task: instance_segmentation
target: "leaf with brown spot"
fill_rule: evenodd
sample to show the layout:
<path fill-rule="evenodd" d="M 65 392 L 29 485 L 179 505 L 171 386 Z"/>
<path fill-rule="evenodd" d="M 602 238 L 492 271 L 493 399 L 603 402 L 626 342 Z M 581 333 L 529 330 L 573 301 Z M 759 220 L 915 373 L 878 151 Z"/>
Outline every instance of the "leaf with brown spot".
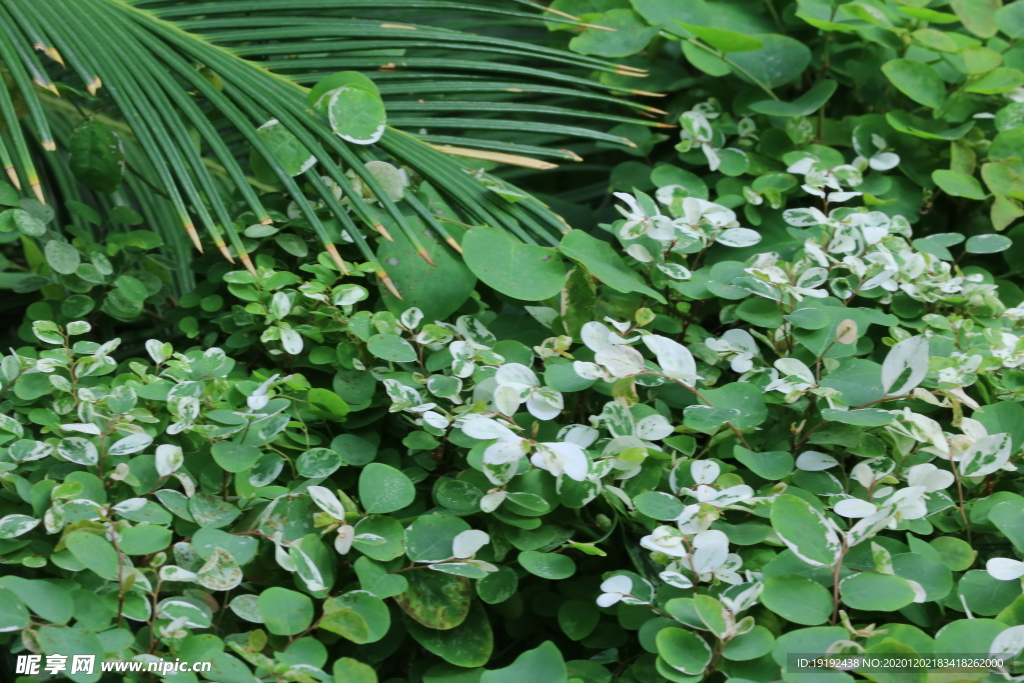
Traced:
<path fill-rule="evenodd" d="M 203 586 L 211 590 L 228 591 L 241 584 L 243 574 L 232 555 L 218 546 L 213 553 L 197 574 L 197 581 Z"/>
<path fill-rule="evenodd" d="M 466 618 L 470 610 L 471 588 L 469 579 L 460 576 L 430 571 L 411 571 L 404 574 L 410 586 L 405 592 L 395 596 L 395 600 L 407 614 L 421 624 L 431 629 L 446 630 L 454 628 L 462 623 Z"/>

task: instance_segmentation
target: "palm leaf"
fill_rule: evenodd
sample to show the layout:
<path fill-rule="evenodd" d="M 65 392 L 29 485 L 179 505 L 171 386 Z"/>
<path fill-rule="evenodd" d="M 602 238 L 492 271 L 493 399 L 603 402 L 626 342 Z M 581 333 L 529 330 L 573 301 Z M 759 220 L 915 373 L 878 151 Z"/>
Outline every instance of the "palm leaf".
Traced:
<path fill-rule="evenodd" d="M 115 202 L 128 197 L 166 234 L 168 215 L 201 251 L 200 229 L 225 257 L 255 271 L 239 228 L 245 221 L 268 224 L 274 219 L 244 161 L 250 149 L 262 160 L 342 273 L 349 269 L 316 207 L 320 204 L 336 217 L 361 260 L 376 262 L 360 224 L 391 240 L 388 227 L 399 230 L 428 262 L 430 258 L 403 213 L 402 204 L 420 217 L 456 251 L 458 244 L 412 193 L 393 201 L 365 164 L 376 159 L 391 160 L 414 171 L 457 209 L 465 222 L 502 228 L 526 243 L 556 245 L 565 223 L 534 198 L 512 204 L 487 188 L 484 174 L 470 174 L 460 158 L 497 160 L 537 168 L 554 166 L 537 158 L 580 160 L 574 151 L 533 143 L 538 139 L 561 142 L 585 139 L 631 147 L 629 140 L 582 124 L 645 123 L 628 115 L 637 111 L 659 112 L 600 91 L 587 76 L 600 71 L 642 76 L 638 70 L 494 34 L 544 30 L 529 1 L 476 4 L 411 0 L 261 0 L 198 2 L 151 0 L 0 0 L 0 53 L 9 87 L 0 87 L 0 117 L 9 124 L 0 139 L 0 160 L 14 185 L 30 188 L 42 203 L 47 198 L 36 164 L 70 137 L 79 108 L 88 119 L 119 112 L 129 142 L 127 182 Z M 307 87 L 335 71 L 371 69 L 389 113 L 389 126 L 375 145 L 346 143 L 306 102 Z M 288 169 L 258 130 L 270 121 L 280 124 L 314 159 L 298 173 Z M 80 190 L 59 163 L 46 161 L 47 182 L 64 200 L 80 198 Z M 554 95 L 581 102 L 576 108 L 531 102 L 532 97 Z M 593 112 L 587 101 L 619 107 L 623 114 Z M 548 13 L 543 21 L 576 24 L 575 18 Z M 397 297 L 388 275 L 378 267 L 377 274 Z M 465 130 L 486 132 L 483 138 L 454 135 Z M 372 194 L 373 205 L 353 184 L 356 180 Z M 340 187 L 344 207 L 326 180 Z M 484 28 L 479 34 L 451 27 Z M 92 193 L 93 203 L 110 202 Z"/>

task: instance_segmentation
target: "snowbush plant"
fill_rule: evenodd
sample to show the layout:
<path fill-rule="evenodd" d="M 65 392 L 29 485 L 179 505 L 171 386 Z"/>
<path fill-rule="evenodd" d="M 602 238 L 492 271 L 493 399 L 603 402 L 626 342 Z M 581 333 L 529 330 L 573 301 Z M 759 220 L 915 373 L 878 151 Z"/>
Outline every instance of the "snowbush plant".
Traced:
<path fill-rule="evenodd" d="M 118 342 L 88 342 L 89 322 L 34 322 L 39 345 L 3 356 L 2 547 L 6 565 L 23 567 L 0 579 L 4 635 L 15 652 L 77 650 L 113 659 L 169 656 L 213 659 L 213 679 L 372 680 L 372 665 L 392 674 L 409 638 L 425 652 L 402 663 L 427 680 L 456 680 L 462 671 L 490 680 L 514 680 L 520 668 L 533 667 L 552 679 L 697 680 L 714 672 L 746 681 L 778 676 L 787 652 L 987 653 L 1024 627 L 1018 550 L 1024 503 L 1013 478 L 1023 439 L 1021 308 L 1007 307 L 988 273 L 961 271 L 954 256 L 914 237 L 907 219 L 864 208 L 791 208 L 781 213 L 793 239 L 803 239 L 791 258 L 757 250 L 761 237 L 726 207 L 665 186 L 654 199 L 640 192 L 620 195 L 623 219 L 605 227 L 636 266 L 594 236 L 565 237 L 565 252 L 580 255 L 556 309 L 540 302 L 521 311 L 478 301 L 466 313 L 432 322 L 418 309 L 370 311 L 370 290 L 324 270 L 309 280 L 264 266 L 223 275 L 254 321 L 267 362 L 249 371 L 218 347 L 181 349 L 150 339 L 143 356 L 116 360 Z M 538 628 L 554 643 L 527 649 L 509 668 L 483 673 L 505 637 L 529 638 Z M 628 297 L 589 274 L 604 267 L 644 297 Z M 995 233 L 973 243 L 1009 244 Z M 716 306 L 714 315 L 693 315 L 700 304 Z M 333 375 L 328 389 L 310 380 Z"/>
<path fill-rule="evenodd" d="M 156 252 L 165 241 L 134 211 L 70 200 L 59 212 L 0 184 L 0 241 L 25 247 L 19 292 L 40 291 L 19 331 L 26 342 L 0 357 L 0 643 L 11 656 L 89 654 L 101 661 L 210 661 L 210 672 L 163 675 L 168 683 L 492 683 L 974 681 L 1020 680 L 1018 665 L 950 672 L 793 669 L 795 656 L 1017 655 L 1024 647 L 1024 489 L 1018 476 L 1024 439 L 1024 294 L 1020 287 L 1022 174 L 1022 4 L 939 2 L 766 3 L 762 11 L 725 3 L 557 1 L 552 7 L 585 20 L 567 46 L 580 53 L 647 63 L 653 81 L 682 88 L 669 107 L 679 128 L 673 141 L 623 123 L 642 156 L 614 169 L 605 218 L 537 244 L 524 231 L 486 221 L 490 204 L 530 226 L 526 195 L 471 161 L 433 177 L 399 155 L 306 166 L 309 149 L 271 123 L 261 129 L 296 173 L 284 190 L 254 167 L 269 221 L 250 213 L 244 193 L 214 204 L 237 217 L 229 240 L 246 267 L 212 252 L 194 261 L 196 286 L 168 304 L 176 262 Z M 342 128 L 342 97 L 364 98 L 376 88 L 347 71 L 325 80 L 341 87 L 308 98 Z M 666 62 L 684 59 L 694 75 L 681 87 Z M 454 210 L 470 177 L 488 189 Z M 602 73 L 598 82 L 619 92 L 624 73 Z M 63 674 L 75 683 L 100 682 L 96 671 Z M 854 93 L 846 103 L 832 99 L 840 82 Z M 338 249 L 321 252 L 328 229 Z"/>

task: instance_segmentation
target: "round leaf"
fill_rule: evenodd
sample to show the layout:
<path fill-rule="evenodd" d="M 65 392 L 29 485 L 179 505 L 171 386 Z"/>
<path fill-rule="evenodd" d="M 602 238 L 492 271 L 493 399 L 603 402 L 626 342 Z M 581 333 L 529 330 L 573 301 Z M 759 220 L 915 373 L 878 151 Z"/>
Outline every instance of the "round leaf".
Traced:
<path fill-rule="evenodd" d="M 369 463 L 360 474 L 358 487 L 359 495 L 365 510 L 369 513 L 390 513 L 408 506 L 415 500 L 416 490 L 411 480 L 402 472 L 388 465 L 380 463 Z"/>
<path fill-rule="evenodd" d="M 525 301 L 540 301 L 554 296 L 560 292 L 566 280 L 567 271 L 557 251 L 542 247 L 517 243 L 504 234 L 488 228 L 475 228 L 467 231 L 462 244 L 465 262 L 479 279 L 499 292 L 513 298 Z"/>

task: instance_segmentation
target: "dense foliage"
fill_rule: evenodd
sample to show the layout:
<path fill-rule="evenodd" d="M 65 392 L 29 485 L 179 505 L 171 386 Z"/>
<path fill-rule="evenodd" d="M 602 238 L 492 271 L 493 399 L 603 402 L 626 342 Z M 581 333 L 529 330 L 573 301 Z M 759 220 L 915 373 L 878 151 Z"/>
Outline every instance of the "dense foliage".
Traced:
<path fill-rule="evenodd" d="M 212 661 L 211 672 L 166 675 L 169 683 L 375 683 L 919 682 L 1015 680 L 1023 671 L 795 671 L 791 655 L 1000 655 L 1024 650 L 1024 485 L 1017 475 L 1024 443 L 1024 228 L 1024 2 L 883 0 L 740 3 L 668 0 L 555 0 L 544 24 L 516 4 L 374 3 L 373 11 L 431 11 L 437 27 L 386 28 L 311 2 L 307 16 L 268 0 L 208 3 L 81 1 L 65 16 L 52 4 L 33 16 L 23 0 L 0 0 L 3 132 L 0 148 L 15 180 L 48 166 L 38 183 L 0 184 L 1 281 L 25 315 L 11 322 L 0 374 L 0 644 L 12 655 L 94 654 L 103 661 Z M 41 58 L 21 43 L 36 24 L 80 66 L 55 85 L 62 101 L 22 84 Z M 637 84 L 668 95 L 664 122 L 623 117 L 621 96 Z M 437 120 L 407 117 L 407 132 L 383 125 L 418 102 L 484 134 L 462 138 L 436 136 Z M 124 50 L 104 52 L 68 27 L 70 17 L 109 28 Z M 203 256 L 184 250 L 179 217 L 210 228 Z M 505 82 L 499 96 L 475 71 L 526 73 L 536 92 Z M 611 132 L 532 121 L 539 115 L 616 122 Z M 57 131 L 57 154 L 25 144 L 44 122 Z M 337 72 L 407 56 L 415 71 Z M 574 175 L 536 163 L 539 156 L 588 159 Z M 100 671 L 62 674 L 76 683 L 101 681 Z M 458 61 L 458 49 L 496 53 Z"/>

